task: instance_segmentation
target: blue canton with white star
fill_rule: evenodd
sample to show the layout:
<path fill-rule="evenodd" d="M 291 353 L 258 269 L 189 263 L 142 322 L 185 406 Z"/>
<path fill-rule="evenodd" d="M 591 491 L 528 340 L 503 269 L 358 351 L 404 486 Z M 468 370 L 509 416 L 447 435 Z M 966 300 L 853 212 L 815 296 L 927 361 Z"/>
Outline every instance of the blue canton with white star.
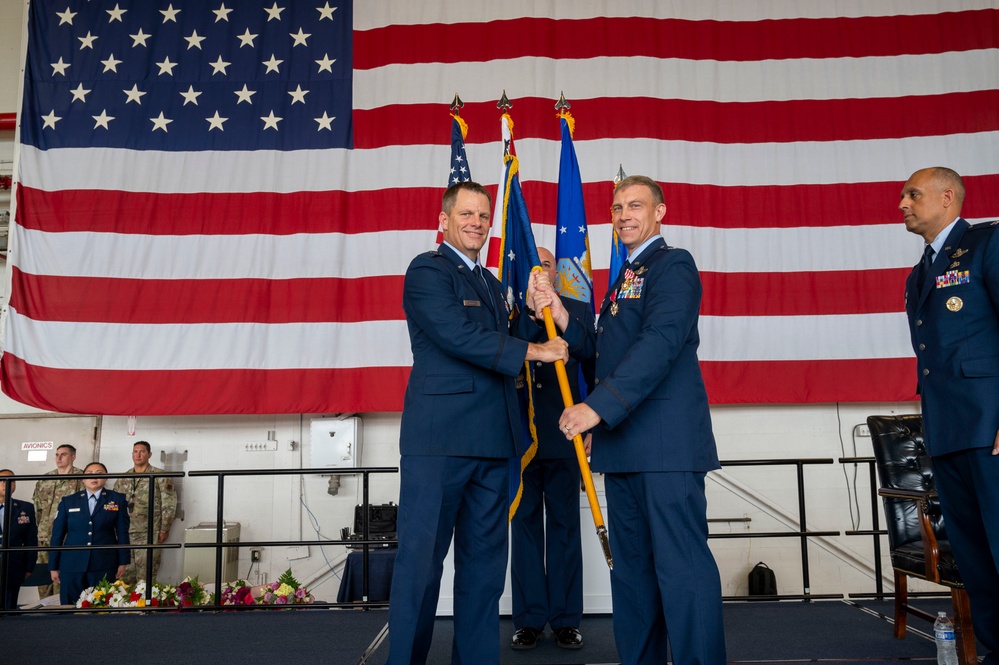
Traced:
<path fill-rule="evenodd" d="M 352 6 L 349 1 L 249 0 L 119 0 L 112 2 L 73 0 L 38 0 L 30 4 L 29 34 L 22 119 L 22 142 L 39 148 L 98 147 L 176 151 L 217 150 L 280 150 L 352 148 Z"/>

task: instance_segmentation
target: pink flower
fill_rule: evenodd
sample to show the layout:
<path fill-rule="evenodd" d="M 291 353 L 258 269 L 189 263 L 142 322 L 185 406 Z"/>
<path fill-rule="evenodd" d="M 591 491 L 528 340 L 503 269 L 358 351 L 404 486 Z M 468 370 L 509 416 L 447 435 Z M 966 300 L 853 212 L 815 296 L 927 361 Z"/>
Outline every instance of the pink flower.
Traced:
<path fill-rule="evenodd" d="M 272 591 L 276 591 L 280 586 L 280 582 L 274 581 L 276 582 L 272 582 L 269 586 Z"/>
<path fill-rule="evenodd" d="M 247 593 L 244 597 L 242 601 L 242 604 L 247 605 L 253 605 L 255 601 L 251 594 Z"/>
<path fill-rule="evenodd" d="M 306 593 L 304 589 L 303 588 L 299 588 L 295 590 L 295 596 L 297 599 L 301 599 L 305 597 Z"/>
<path fill-rule="evenodd" d="M 275 604 L 287 604 L 289 599 L 285 596 L 279 596 L 275 602 Z"/>
<path fill-rule="evenodd" d="M 268 603 L 272 602 L 275 596 L 274 595 L 271 591 L 268 591 L 264 596 L 264 600 Z"/>

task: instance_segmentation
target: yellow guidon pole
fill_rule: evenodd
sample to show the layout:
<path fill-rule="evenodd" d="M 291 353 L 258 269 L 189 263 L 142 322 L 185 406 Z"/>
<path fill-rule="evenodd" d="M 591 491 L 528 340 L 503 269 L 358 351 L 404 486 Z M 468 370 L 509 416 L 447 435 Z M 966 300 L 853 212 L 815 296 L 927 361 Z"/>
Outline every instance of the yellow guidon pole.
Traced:
<path fill-rule="evenodd" d="M 587 459 L 581 432 L 573 436 L 573 443 L 583 482 L 596 530 L 608 567 L 613 570 L 613 561 L 607 531 L 594 487 L 591 472 Z M 557 359 L 555 367 L 564 406 L 568 408 L 574 405 L 564 362 Z M 546 330 L 549 339 L 553 339 L 558 336 L 549 306 L 545 306 L 542 311 Z"/>

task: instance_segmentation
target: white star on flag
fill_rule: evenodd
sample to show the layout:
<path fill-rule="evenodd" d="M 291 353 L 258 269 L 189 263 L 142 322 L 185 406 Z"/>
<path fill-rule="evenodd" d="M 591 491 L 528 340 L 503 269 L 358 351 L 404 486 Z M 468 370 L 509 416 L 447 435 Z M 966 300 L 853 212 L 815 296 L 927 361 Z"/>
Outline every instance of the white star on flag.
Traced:
<path fill-rule="evenodd" d="M 275 116 L 273 110 L 271 110 L 268 116 L 263 116 L 260 118 L 264 123 L 264 129 L 273 128 L 276 132 L 278 129 L 277 123 L 284 119 L 283 118 Z"/>
<path fill-rule="evenodd" d="M 92 116 L 95 121 L 94 129 L 101 127 L 105 129 L 110 129 L 109 124 L 111 120 L 115 120 L 113 116 L 108 116 L 105 108 L 99 116 Z"/>
<path fill-rule="evenodd" d="M 165 132 L 167 132 L 167 125 L 173 122 L 173 120 L 165 118 L 163 112 L 160 112 L 159 116 L 155 118 L 149 118 L 153 123 L 153 127 L 152 131 L 156 131 L 157 129 L 161 129 Z"/>
<path fill-rule="evenodd" d="M 220 131 L 224 131 L 223 123 L 229 119 L 227 118 L 220 117 L 218 111 L 216 111 L 213 117 L 205 118 L 209 124 L 209 131 L 215 129 L 219 129 Z"/>

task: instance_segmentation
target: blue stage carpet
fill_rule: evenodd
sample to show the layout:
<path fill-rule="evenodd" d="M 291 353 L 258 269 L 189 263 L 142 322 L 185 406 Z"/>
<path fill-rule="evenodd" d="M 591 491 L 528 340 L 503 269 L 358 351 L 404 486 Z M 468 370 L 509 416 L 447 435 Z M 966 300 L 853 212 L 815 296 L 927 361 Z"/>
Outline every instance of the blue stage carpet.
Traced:
<path fill-rule="evenodd" d="M 150 665 L 183 663 L 192 665 L 306 663 L 329 665 L 357 665 L 386 623 L 387 611 L 311 609 L 302 610 L 136 614 L 37 614 L 1 617 L 0 665 L 63 665 L 69 661 L 104 660 Z M 891 602 L 819 601 L 811 603 L 789 602 L 728 603 L 724 606 L 728 662 L 739 664 L 769 664 L 821 662 L 827 665 L 857 663 L 872 665 L 906 662 L 935 663 L 935 644 L 924 635 L 932 628 L 925 621 L 910 620 L 910 635 L 902 641 L 892 638 Z M 536 650 L 514 651 L 507 647 L 513 628 L 509 618 L 500 621 L 501 665 L 600 665 L 618 662 L 610 617 L 586 615 L 580 627 L 585 639 L 584 648 L 576 651 L 558 649 L 548 634 Z M 449 662 L 453 624 L 449 618 L 438 619 L 428 664 L 443 665 Z M 386 640 L 365 661 L 371 665 L 384 665 L 388 649 Z M 948 609 L 944 600 L 925 603 L 927 610 Z"/>

